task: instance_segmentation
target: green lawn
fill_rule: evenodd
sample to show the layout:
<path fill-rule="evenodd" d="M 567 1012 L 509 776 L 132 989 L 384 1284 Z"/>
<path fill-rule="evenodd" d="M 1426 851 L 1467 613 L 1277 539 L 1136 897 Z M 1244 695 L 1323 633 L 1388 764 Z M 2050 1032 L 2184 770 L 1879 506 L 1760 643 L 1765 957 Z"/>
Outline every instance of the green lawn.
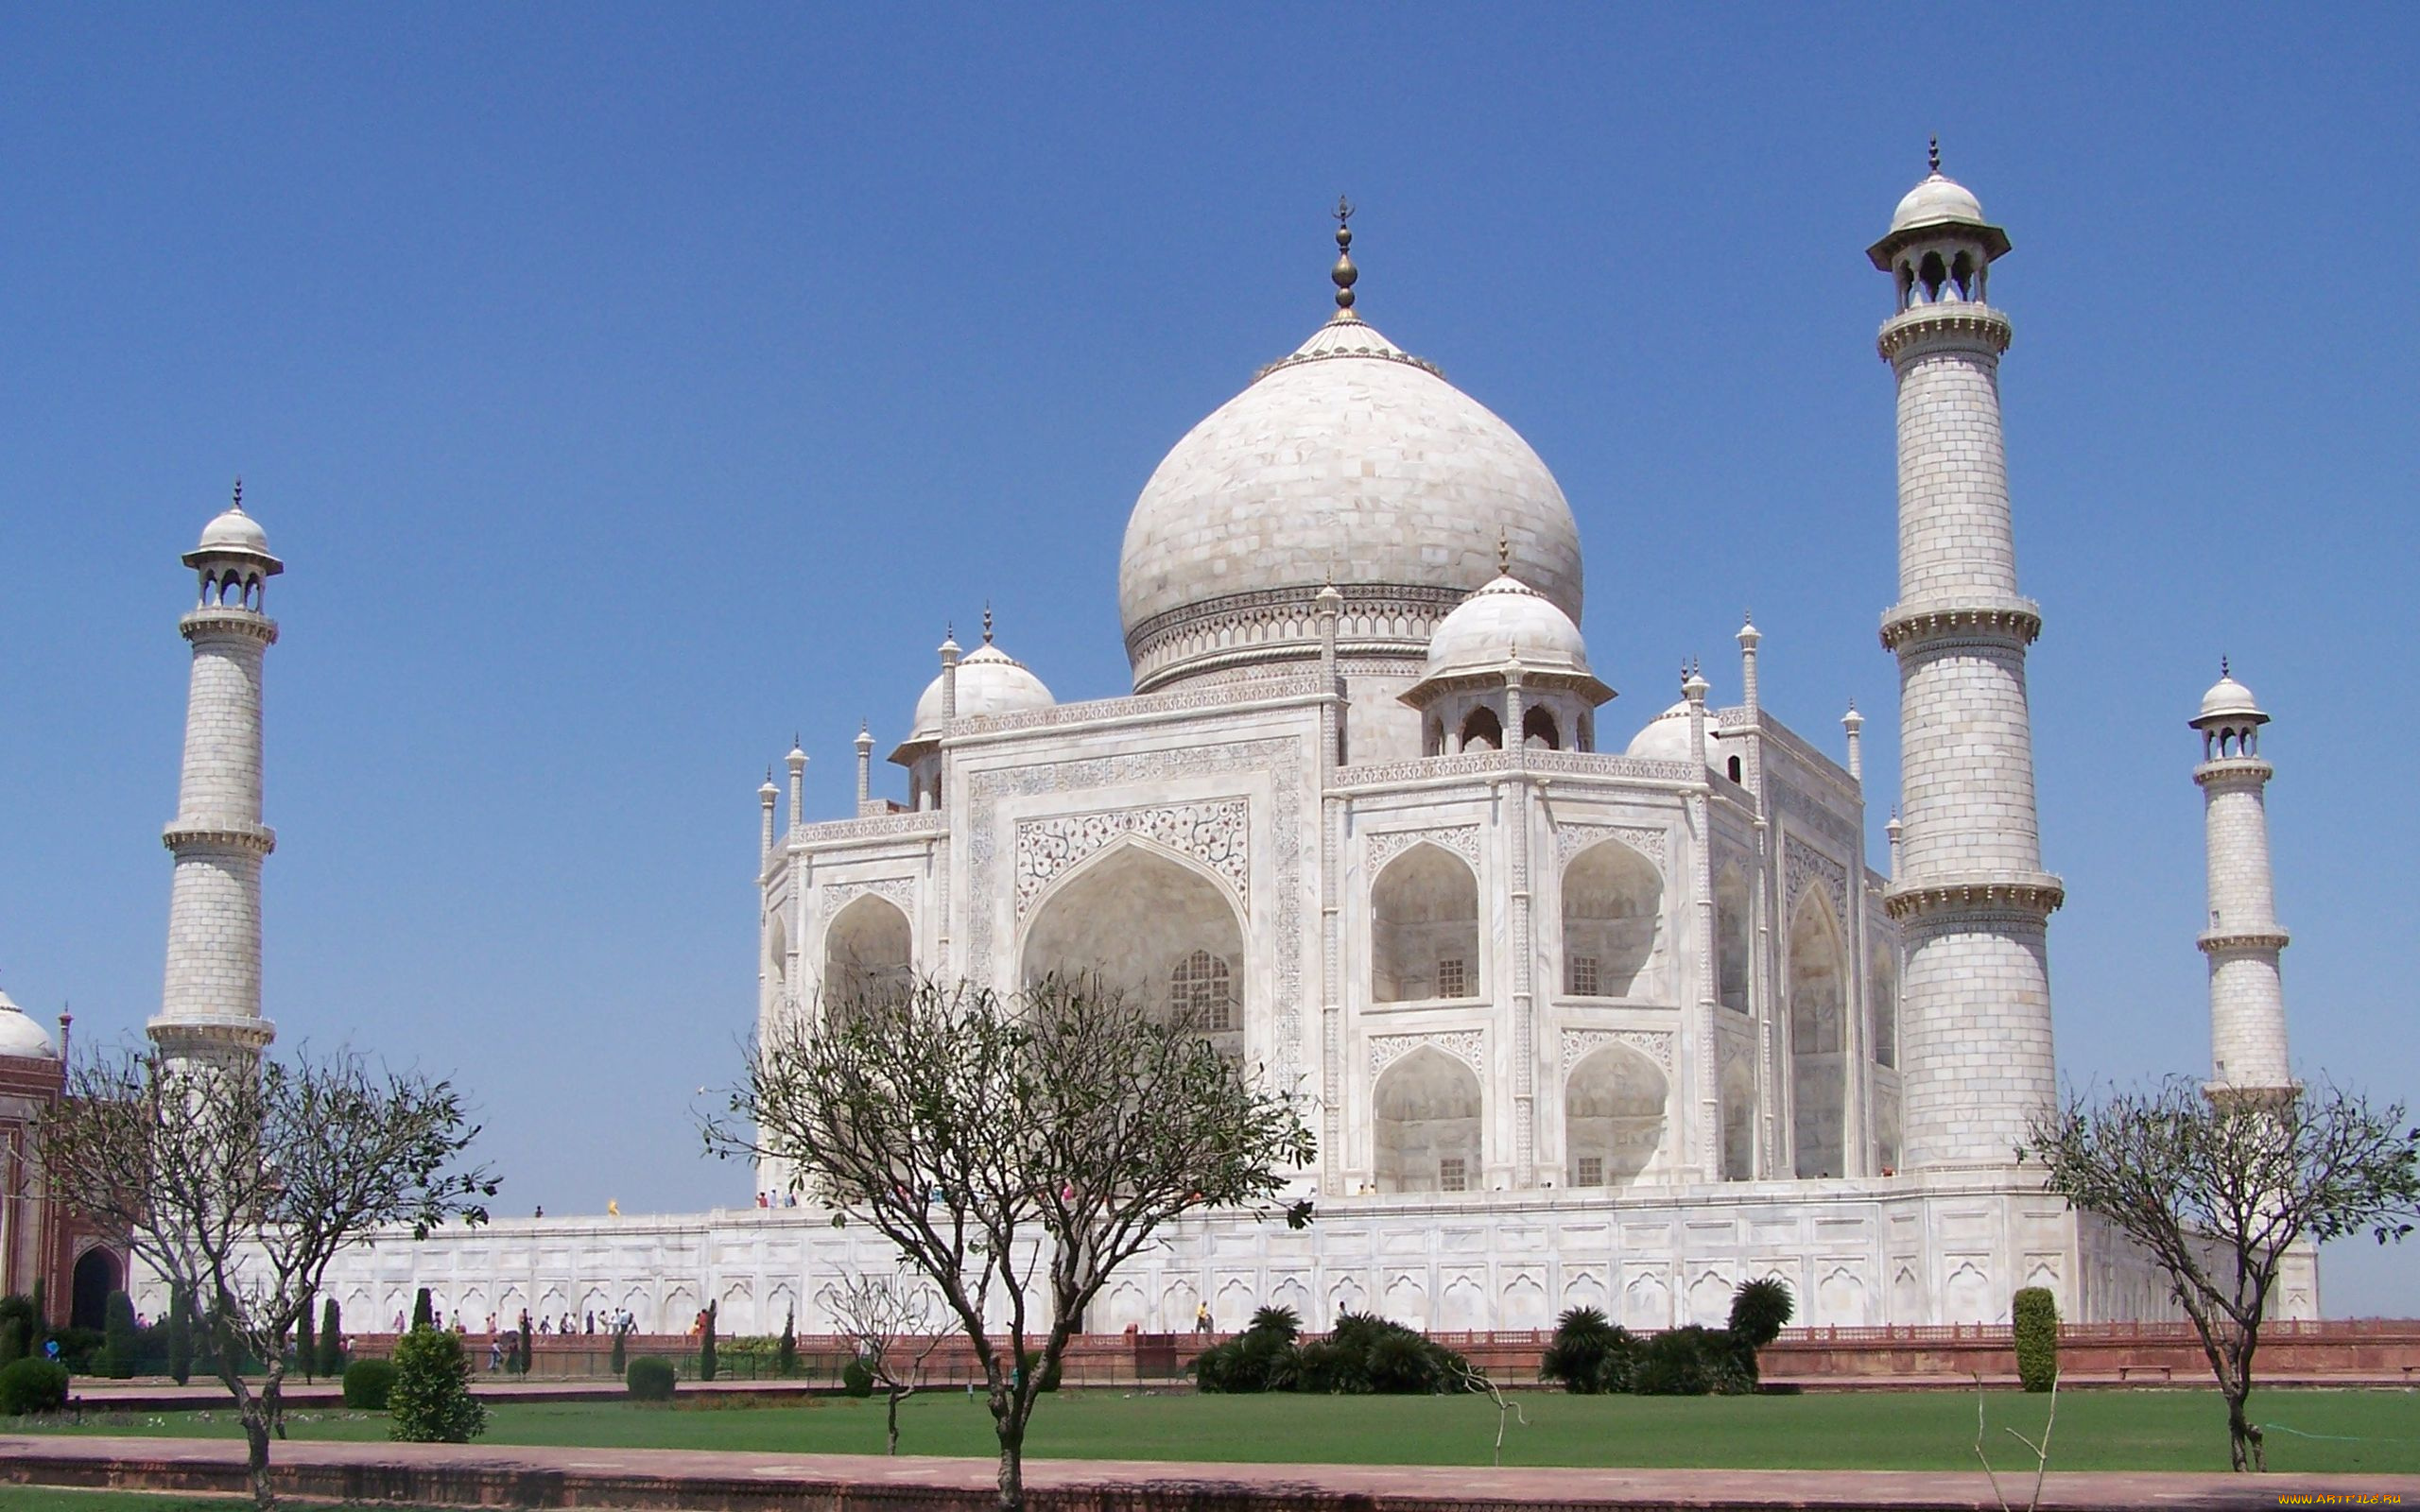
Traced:
<path fill-rule="evenodd" d="M 1505 1465 L 1904 1469 L 1973 1469 L 1977 1399 L 1969 1392 L 1901 1392 L 1685 1399 L 1517 1394 L 1528 1421 L 1506 1428 Z M 1037 1412 L 1028 1452 L 1038 1457 L 1178 1459 L 1298 1463 L 1487 1464 L 1497 1418 L 1487 1399 L 1152 1395 L 1095 1391 L 1046 1399 Z M 491 1404 L 490 1442 L 567 1446 L 881 1452 L 882 1402 L 821 1397 L 794 1406 L 643 1408 L 621 1403 Z M 2226 1469 L 2223 1406 L 2213 1392 L 2135 1390 L 2064 1395 L 2051 1456 L 2053 1469 Z M 2420 1472 L 2420 1391 L 2277 1390 L 2255 1395 L 2255 1419 L 2270 1426 L 2270 1465 L 2274 1471 Z M 907 1452 L 972 1455 L 994 1453 L 987 1413 L 960 1392 L 912 1399 L 902 1410 L 902 1447 Z M 90 1416 L 82 1426 L 34 1430 L 29 1420 L 0 1420 L 0 1432 L 234 1435 L 230 1412 Z M 2031 1462 L 2002 1427 L 2038 1434 L 2048 1399 L 1998 1391 L 1986 1396 L 1996 1466 Z M 307 1410 L 289 1417 L 294 1438 L 383 1439 L 384 1417 Z"/>

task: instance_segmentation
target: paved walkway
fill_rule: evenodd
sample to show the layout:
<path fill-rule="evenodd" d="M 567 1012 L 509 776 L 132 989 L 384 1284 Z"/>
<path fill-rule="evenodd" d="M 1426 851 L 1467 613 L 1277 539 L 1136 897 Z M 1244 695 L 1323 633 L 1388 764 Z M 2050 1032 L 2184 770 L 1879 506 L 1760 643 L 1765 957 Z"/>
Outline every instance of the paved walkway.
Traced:
<path fill-rule="evenodd" d="M 1037 1459 L 1026 1467 L 1030 1503 L 1040 1512 L 1121 1512 L 1175 1506 L 1204 1512 L 1271 1512 L 1284 1507 L 1346 1512 L 1491 1512 L 1512 1507 L 1548 1507 L 1560 1512 L 1682 1512 L 1788 1508 L 1830 1512 L 1993 1512 L 2000 1505 L 1982 1473 L 1645 1470 L 1217 1465 Z M 798 1512 L 801 1508 L 978 1512 L 991 1504 L 994 1465 L 977 1459 L 286 1441 L 271 1451 L 280 1490 L 299 1497 L 419 1505 L 684 1509 L 688 1512 Z M 2052 1473 L 2039 1505 L 2048 1512 L 2149 1507 L 2201 1512 L 2300 1504 L 2420 1505 L 2420 1476 L 2242 1476 L 2152 1473 Z M 224 1493 L 247 1487 L 242 1444 L 227 1440 L 0 1436 L 0 1483 Z M 2020 1508 L 2031 1495 L 2031 1479 L 2002 1475 L 2002 1493 Z"/>

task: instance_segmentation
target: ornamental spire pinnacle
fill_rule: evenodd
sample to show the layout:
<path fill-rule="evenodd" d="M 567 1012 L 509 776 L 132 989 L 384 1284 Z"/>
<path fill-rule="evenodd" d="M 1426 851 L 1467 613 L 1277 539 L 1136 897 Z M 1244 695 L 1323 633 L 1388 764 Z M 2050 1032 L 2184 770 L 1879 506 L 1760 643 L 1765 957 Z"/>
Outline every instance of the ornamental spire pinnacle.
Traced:
<path fill-rule="evenodd" d="M 1331 271 L 1331 277 L 1337 290 L 1335 298 L 1339 310 L 1336 319 L 1358 319 L 1353 310 L 1355 302 L 1354 285 L 1357 281 L 1358 271 L 1350 255 L 1352 237 L 1348 223 L 1355 210 L 1346 198 L 1340 195 L 1335 214 L 1338 225 L 1335 234 L 1340 255 Z"/>
<path fill-rule="evenodd" d="M 1928 167 L 1930 174 L 1937 176 L 1941 173 L 1941 157 L 1938 134 L 1930 137 L 1928 150 Z"/>
<path fill-rule="evenodd" d="M 231 508 L 233 512 L 242 513 L 242 505 L 243 486 L 240 474 L 234 477 L 233 484 Z"/>

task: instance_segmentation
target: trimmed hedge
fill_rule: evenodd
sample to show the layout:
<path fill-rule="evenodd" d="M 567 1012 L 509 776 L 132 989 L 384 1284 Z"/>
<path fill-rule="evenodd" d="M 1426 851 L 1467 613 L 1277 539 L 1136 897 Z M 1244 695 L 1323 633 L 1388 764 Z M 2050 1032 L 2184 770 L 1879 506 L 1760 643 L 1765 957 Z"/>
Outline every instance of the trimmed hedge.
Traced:
<path fill-rule="evenodd" d="M 2021 1383 L 2027 1392 L 2047 1392 L 2052 1389 L 2058 1375 L 2059 1322 L 2054 1294 L 2045 1287 L 2027 1287 L 2014 1293 L 2012 1314 L 2014 1340 Z"/>
<path fill-rule="evenodd" d="M 0 1367 L 0 1415 L 12 1417 L 60 1411 L 66 1406 L 70 1377 L 64 1366 L 40 1357 L 26 1357 Z"/>
<path fill-rule="evenodd" d="M 485 1430 L 487 1410 L 471 1393 L 470 1366 L 456 1333 L 432 1328 L 412 1330 L 396 1343 L 393 1358 L 396 1375 L 389 1392 L 390 1437 L 396 1441 L 466 1443 Z"/>
<path fill-rule="evenodd" d="M 669 1360 L 654 1356 L 644 1356 L 631 1362 L 626 1376 L 626 1387 L 630 1397 L 639 1401 L 661 1402 L 671 1400 L 677 1388 L 677 1370 Z"/>
<path fill-rule="evenodd" d="M 347 1407 L 359 1410 L 387 1411 L 396 1374 L 395 1366 L 389 1360 L 373 1358 L 354 1361 L 342 1371 L 342 1400 Z"/>

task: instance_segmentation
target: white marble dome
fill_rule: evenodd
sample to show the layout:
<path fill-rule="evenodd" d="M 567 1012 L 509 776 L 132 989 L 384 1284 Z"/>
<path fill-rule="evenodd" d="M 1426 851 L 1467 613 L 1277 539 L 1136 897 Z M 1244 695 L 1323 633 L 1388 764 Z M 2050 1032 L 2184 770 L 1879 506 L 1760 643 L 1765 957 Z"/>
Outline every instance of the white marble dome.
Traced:
<path fill-rule="evenodd" d="M 267 556 L 268 552 L 265 530 L 238 507 L 228 509 L 212 520 L 205 527 L 197 549 L 203 552 L 238 552 Z"/>
<path fill-rule="evenodd" d="M 1052 706 L 1056 698 L 1033 673 L 988 641 L 961 660 L 957 670 L 956 713 L 960 717 L 994 714 Z M 942 678 L 936 676 L 917 700 L 909 743 L 939 739 L 943 722 L 943 693 Z"/>
<path fill-rule="evenodd" d="M 1542 594 L 1505 573 L 1472 593 L 1443 620 L 1431 638 L 1423 679 L 1499 669 L 1513 656 L 1534 670 L 1589 675 L 1585 648 L 1580 630 L 1567 614 Z"/>
<path fill-rule="evenodd" d="M 2231 673 L 2224 673 L 2220 680 L 2209 689 L 2203 697 L 2197 721 L 2229 719 L 2265 723 L 2269 717 L 2258 707 L 2251 690 L 2232 677 Z"/>
<path fill-rule="evenodd" d="M 1904 196 L 1894 210 L 1889 231 L 1894 233 L 1918 228 L 1954 222 L 1986 224 L 1979 201 L 1968 189 L 1935 170 Z"/>
<path fill-rule="evenodd" d="M 1689 706 L 1685 699 L 1676 702 L 1645 726 L 1626 747 L 1625 755 L 1637 758 L 1684 762 L 1689 761 Z M 1701 757 L 1705 766 L 1720 768 L 1724 753 L 1717 737 L 1716 722 L 1709 709 L 1705 722 L 1704 742 Z"/>
<path fill-rule="evenodd" d="M 46 1032 L 12 1002 L 5 992 L 0 992 L 0 1056 L 51 1059 L 58 1057 Z"/>
<path fill-rule="evenodd" d="M 1278 591 L 1305 602 L 1331 578 L 1353 600 L 1356 588 L 1400 586 L 1468 593 L 1495 576 L 1498 532 L 1508 538 L 1513 572 L 1574 622 L 1582 610 L 1582 561 L 1576 522 L 1551 472 L 1513 428 L 1357 318 L 1332 320 L 1181 438 L 1147 482 L 1129 519 L 1120 567 L 1120 610 L 1132 650 L 1148 626 L 1234 596 Z"/>

